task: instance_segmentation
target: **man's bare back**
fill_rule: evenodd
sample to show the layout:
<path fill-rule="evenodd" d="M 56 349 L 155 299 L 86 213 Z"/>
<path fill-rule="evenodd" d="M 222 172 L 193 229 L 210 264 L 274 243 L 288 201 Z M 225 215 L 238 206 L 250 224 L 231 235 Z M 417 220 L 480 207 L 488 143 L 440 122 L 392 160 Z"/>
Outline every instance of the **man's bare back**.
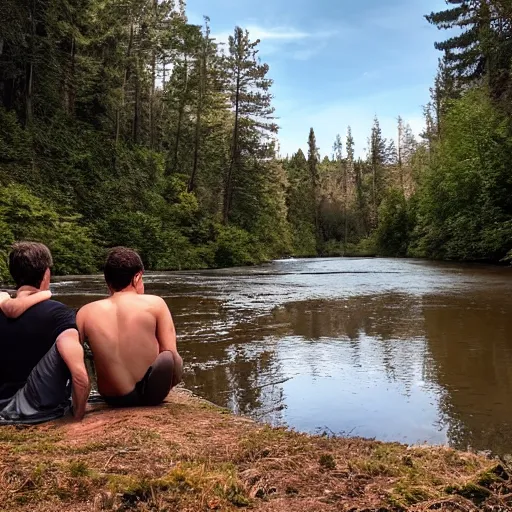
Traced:
<path fill-rule="evenodd" d="M 110 297 L 84 306 L 78 313 L 77 322 L 80 331 L 89 344 L 93 353 L 97 375 L 99 393 L 106 396 L 120 396 L 130 393 L 141 380 L 161 352 L 170 351 L 177 354 L 175 331 L 171 315 L 165 302 L 159 297 L 122 291 L 114 294 Z"/>
<path fill-rule="evenodd" d="M 164 300 L 158 296 L 144 295 L 143 268 L 140 258 L 134 251 L 124 248 L 117 248 L 110 251 L 105 268 L 105 278 L 111 293 L 110 297 L 89 304 L 80 309 L 77 315 L 77 323 L 82 339 L 87 340 L 92 351 L 97 375 L 98 391 L 112 406 L 153 405 L 162 401 L 171 388 L 181 381 L 182 360 L 177 351 L 175 330 L 171 314 Z"/>

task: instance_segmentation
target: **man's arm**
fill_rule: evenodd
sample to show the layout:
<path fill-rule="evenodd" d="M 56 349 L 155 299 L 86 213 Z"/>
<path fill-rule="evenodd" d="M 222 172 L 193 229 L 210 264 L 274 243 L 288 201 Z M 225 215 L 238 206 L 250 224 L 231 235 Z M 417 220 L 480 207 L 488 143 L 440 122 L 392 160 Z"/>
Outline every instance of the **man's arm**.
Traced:
<path fill-rule="evenodd" d="M 80 421 L 84 417 L 86 406 L 90 391 L 90 383 L 84 360 L 84 351 L 79 339 L 78 331 L 75 329 L 67 329 L 58 336 L 56 343 L 57 349 L 71 373 L 72 381 L 72 393 L 74 416 L 76 420 Z"/>
<path fill-rule="evenodd" d="M 183 361 L 177 350 L 176 333 L 171 313 L 163 299 L 159 299 L 157 318 L 156 336 L 159 344 L 160 353 L 167 351 L 169 351 L 173 354 L 175 366 L 173 376 L 172 387 L 176 386 L 181 380 L 183 364 Z"/>
<path fill-rule="evenodd" d="M 79 309 L 76 315 L 76 322 L 79 334 L 80 339 L 82 344 L 84 343 L 86 337 L 85 330 L 85 310 L 87 306 L 84 306 L 80 309 Z"/>
<path fill-rule="evenodd" d="M 42 291 L 14 299 L 13 300 L 7 292 L 0 293 L 0 310 L 9 318 L 16 318 L 20 316 L 33 306 L 46 300 L 50 299 L 52 295 L 50 291 Z"/>
<path fill-rule="evenodd" d="M 171 314 L 164 300 L 162 299 L 158 299 L 156 334 L 160 349 L 160 352 L 169 351 L 177 353 L 176 333 L 175 328 Z"/>

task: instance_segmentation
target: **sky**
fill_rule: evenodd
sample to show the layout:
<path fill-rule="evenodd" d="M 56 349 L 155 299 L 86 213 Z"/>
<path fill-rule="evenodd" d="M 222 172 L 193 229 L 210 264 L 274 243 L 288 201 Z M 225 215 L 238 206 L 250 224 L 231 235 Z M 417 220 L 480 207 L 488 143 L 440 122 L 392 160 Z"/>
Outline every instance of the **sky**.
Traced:
<path fill-rule="evenodd" d="M 352 127 L 358 157 L 364 155 L 374 116 L 378 116 L 385 137 L 397 139 L 396 119 L 400 115 L 418 135 L 423 127 L 422 107 L 429 101 L 429 89 L 433 83 L 440 54 L 434 47 L 434 42 L 446 36 L 424 20 L 425 14 L 446 8 L 445 0 L 187 0 L 187 12 L 190 22 L 201 24 L 204 14 L 210 17 L 213 36 L 219 41 L 225 41 L 236 25 L 248 30 L 251 40 L 260 39 L 260 59 L 270 65 L 269 77 L 275 81 L 272 90 L 279 131 L 280 150 L 282 155 L 293 154 L 301 147 L 306 152 L 309 129 L 314 128 L 321 156 L 330 155 L 337 133 L 345 139 L 348 124 Z"/>

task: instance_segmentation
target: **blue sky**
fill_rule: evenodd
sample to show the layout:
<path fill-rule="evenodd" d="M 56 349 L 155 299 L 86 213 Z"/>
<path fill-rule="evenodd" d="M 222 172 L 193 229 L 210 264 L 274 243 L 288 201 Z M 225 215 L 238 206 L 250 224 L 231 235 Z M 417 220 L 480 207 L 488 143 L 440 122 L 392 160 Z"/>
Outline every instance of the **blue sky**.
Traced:
<path fill-rule="evenodd" d="M 203 14 L 210 16 L 213 35 L 223 41 L 236 25 L 249 29 L 251 39 L 261 39 L 260 58 L 270 65 L 270 77 L 275 81 L 272 89 L 280 130 L 279 137 L 282 155 L 294 153 L 299 147 L 306 149 L 309 127 L 314 127 L 321 153 L 331 155 L 336 134 L 340 133 L 344 140 L 348 124 L 352 127 L 358 155 L 363 156 L 374 115 L 378 115 L 385 137 L 396 138 L 396 119 L 400 114 L 418 134 L 423 127 L 422 108 L 428 101 L 440 54 L 434 49 L 433 42 L 446 36 L 426 22 L 422 15 L 445 8 L 444 0 L 214 0 L 188 0 L 188 14 L 190 22 L 201 23 Z"/>

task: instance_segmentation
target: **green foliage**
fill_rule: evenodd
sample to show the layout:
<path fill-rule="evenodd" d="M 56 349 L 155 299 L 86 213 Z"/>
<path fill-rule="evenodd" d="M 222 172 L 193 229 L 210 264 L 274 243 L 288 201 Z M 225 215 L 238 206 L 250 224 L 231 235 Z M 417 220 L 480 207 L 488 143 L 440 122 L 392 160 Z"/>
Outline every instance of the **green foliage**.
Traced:
<path fill-rule="evenodd" d="M 240 266 L 261 263 L 261 258 L 260 248 L 255 243 L 250 234 L 243 230 L 232 226 L 224 226 L 218 225 L 216 239 L 213 248 L 215 266 L 220 267 L 225 267 Z"/>
<path fill-rule="evenodd" d="M 0 215 L 0 283 L 9 281 L 9 274 L 7 262 L 8 253 L 8 249 L 10 245 L 14 242 L 14 237 L 12 232 L 8 225 L 1 217 L 1 212 Z"/>
<path fill-rule="evenodd" d="M 28 240 L 41 241 L 47 244 L 52 251 L 55 261 L 55 272 L 59 274 L 70 274 L 89 273 L 97 269 L 97 252 L 89 229 L 79 224 L 80 217 L 66 215 L 58 212 L 54 207 L 33 194 L 25 187 L 21 185 L 9 185 L 0 190 L 0 260 L 4 262 L 10 245 L 16 240 Z M 6 279 L 6 270 L 0 262 L 2 280 Z"/>
<path fill-rule="evenodd" d="M 6 279 L 5 254 L 13 240 L 30 238 L 46 242 L 54 252 L 57 273 L 89 272 L 98 269 L 106 247 L 123 244 L 139 250 L 148 269 L 181 269 L 214 266 L 249 264 L 291 253 L 291 237 L 285 202 L 286 176 L 276 161 L 269 135 L 275 133 L 269 67 L 258 59 L 258 41 L 251 42 L 247 32 L 236 27 L 227 53 L 221 52 L 211 36 L 207 17 L 203 28 L 188 23 L 183 5 L 150 0 L 102 1 L 47 0 L 35 2 L 6 0 L 0 8 L 0 180 L 4 188 L 0 197 L 0 277 Z"/>
<path fill-rule="evenodd" d="M 512 247 L 512 180 L 509 170 L 509 163 L 512 156 L 512 138 L 508 133 L 507 120 L 497 112 L 493 106 L 485 89 L 475 89 L 468 91 L 460 100 L 454 101 L 443 121 L 443 138 L 437 143 L 430 167 L 425 172 L 419 198 L 415 250 L 429 257 L 468 260 L 491 260 L 498 261 L 505 257 Z"/>
<path fill-rule="evenodd" d="M 43 0 L 35 2 L 4 0 L 0 5 L 0 279 L 7 279 L 5 260 L 9 245 L 17 239 L 37 239 L 51 246 L 58 273 L 90 272 L 99 268 L 106 247 L 123 244 L 138 249 L 148 269 L 181 269 L 252 264 L 280 256 L 353 255 L 427 256 L 436 258 L 506 260 L 512 252 L 512 176 L 508 169 L 512 154 L 511 10 L 504 1 L 476 2 L 453 0 L 451 9 L 427 17 L 440 28 L 461 27 L 463 32 L 438 45 L 445 53 L 426 113 L 425 143 L 417 144 L 410 128 L 399 117 L 397 142 L 384 138 L 377 118 L 369 135 L 367 157 L 357 160 L 350 128 L 344 146 L 337 135 L 332 158 L 320 156 L 313 127 L 309 133 L 307 158 L 301 150 L 286 160 L 277 160 L 269 65 L 258 60 L 258 41 L 251 41 L 248 33 L 237 26 L 224 52 L 211 37 L 208 17 L 202 27 L 188 23 L 183 3 L 147 0 L 103 1 Z M 488 23 L 491 11 L 499 22 Z"/>
<path fill-rule="evenodd" d="M 379 223 L 375 235 L 379 255 L 387 256 L 402 257 L 407 255 L 410 233 L 410 218 L 406 199 L 401 191 L 395 190 L 391 190 L 381 204 L 379 211 Z"/>

